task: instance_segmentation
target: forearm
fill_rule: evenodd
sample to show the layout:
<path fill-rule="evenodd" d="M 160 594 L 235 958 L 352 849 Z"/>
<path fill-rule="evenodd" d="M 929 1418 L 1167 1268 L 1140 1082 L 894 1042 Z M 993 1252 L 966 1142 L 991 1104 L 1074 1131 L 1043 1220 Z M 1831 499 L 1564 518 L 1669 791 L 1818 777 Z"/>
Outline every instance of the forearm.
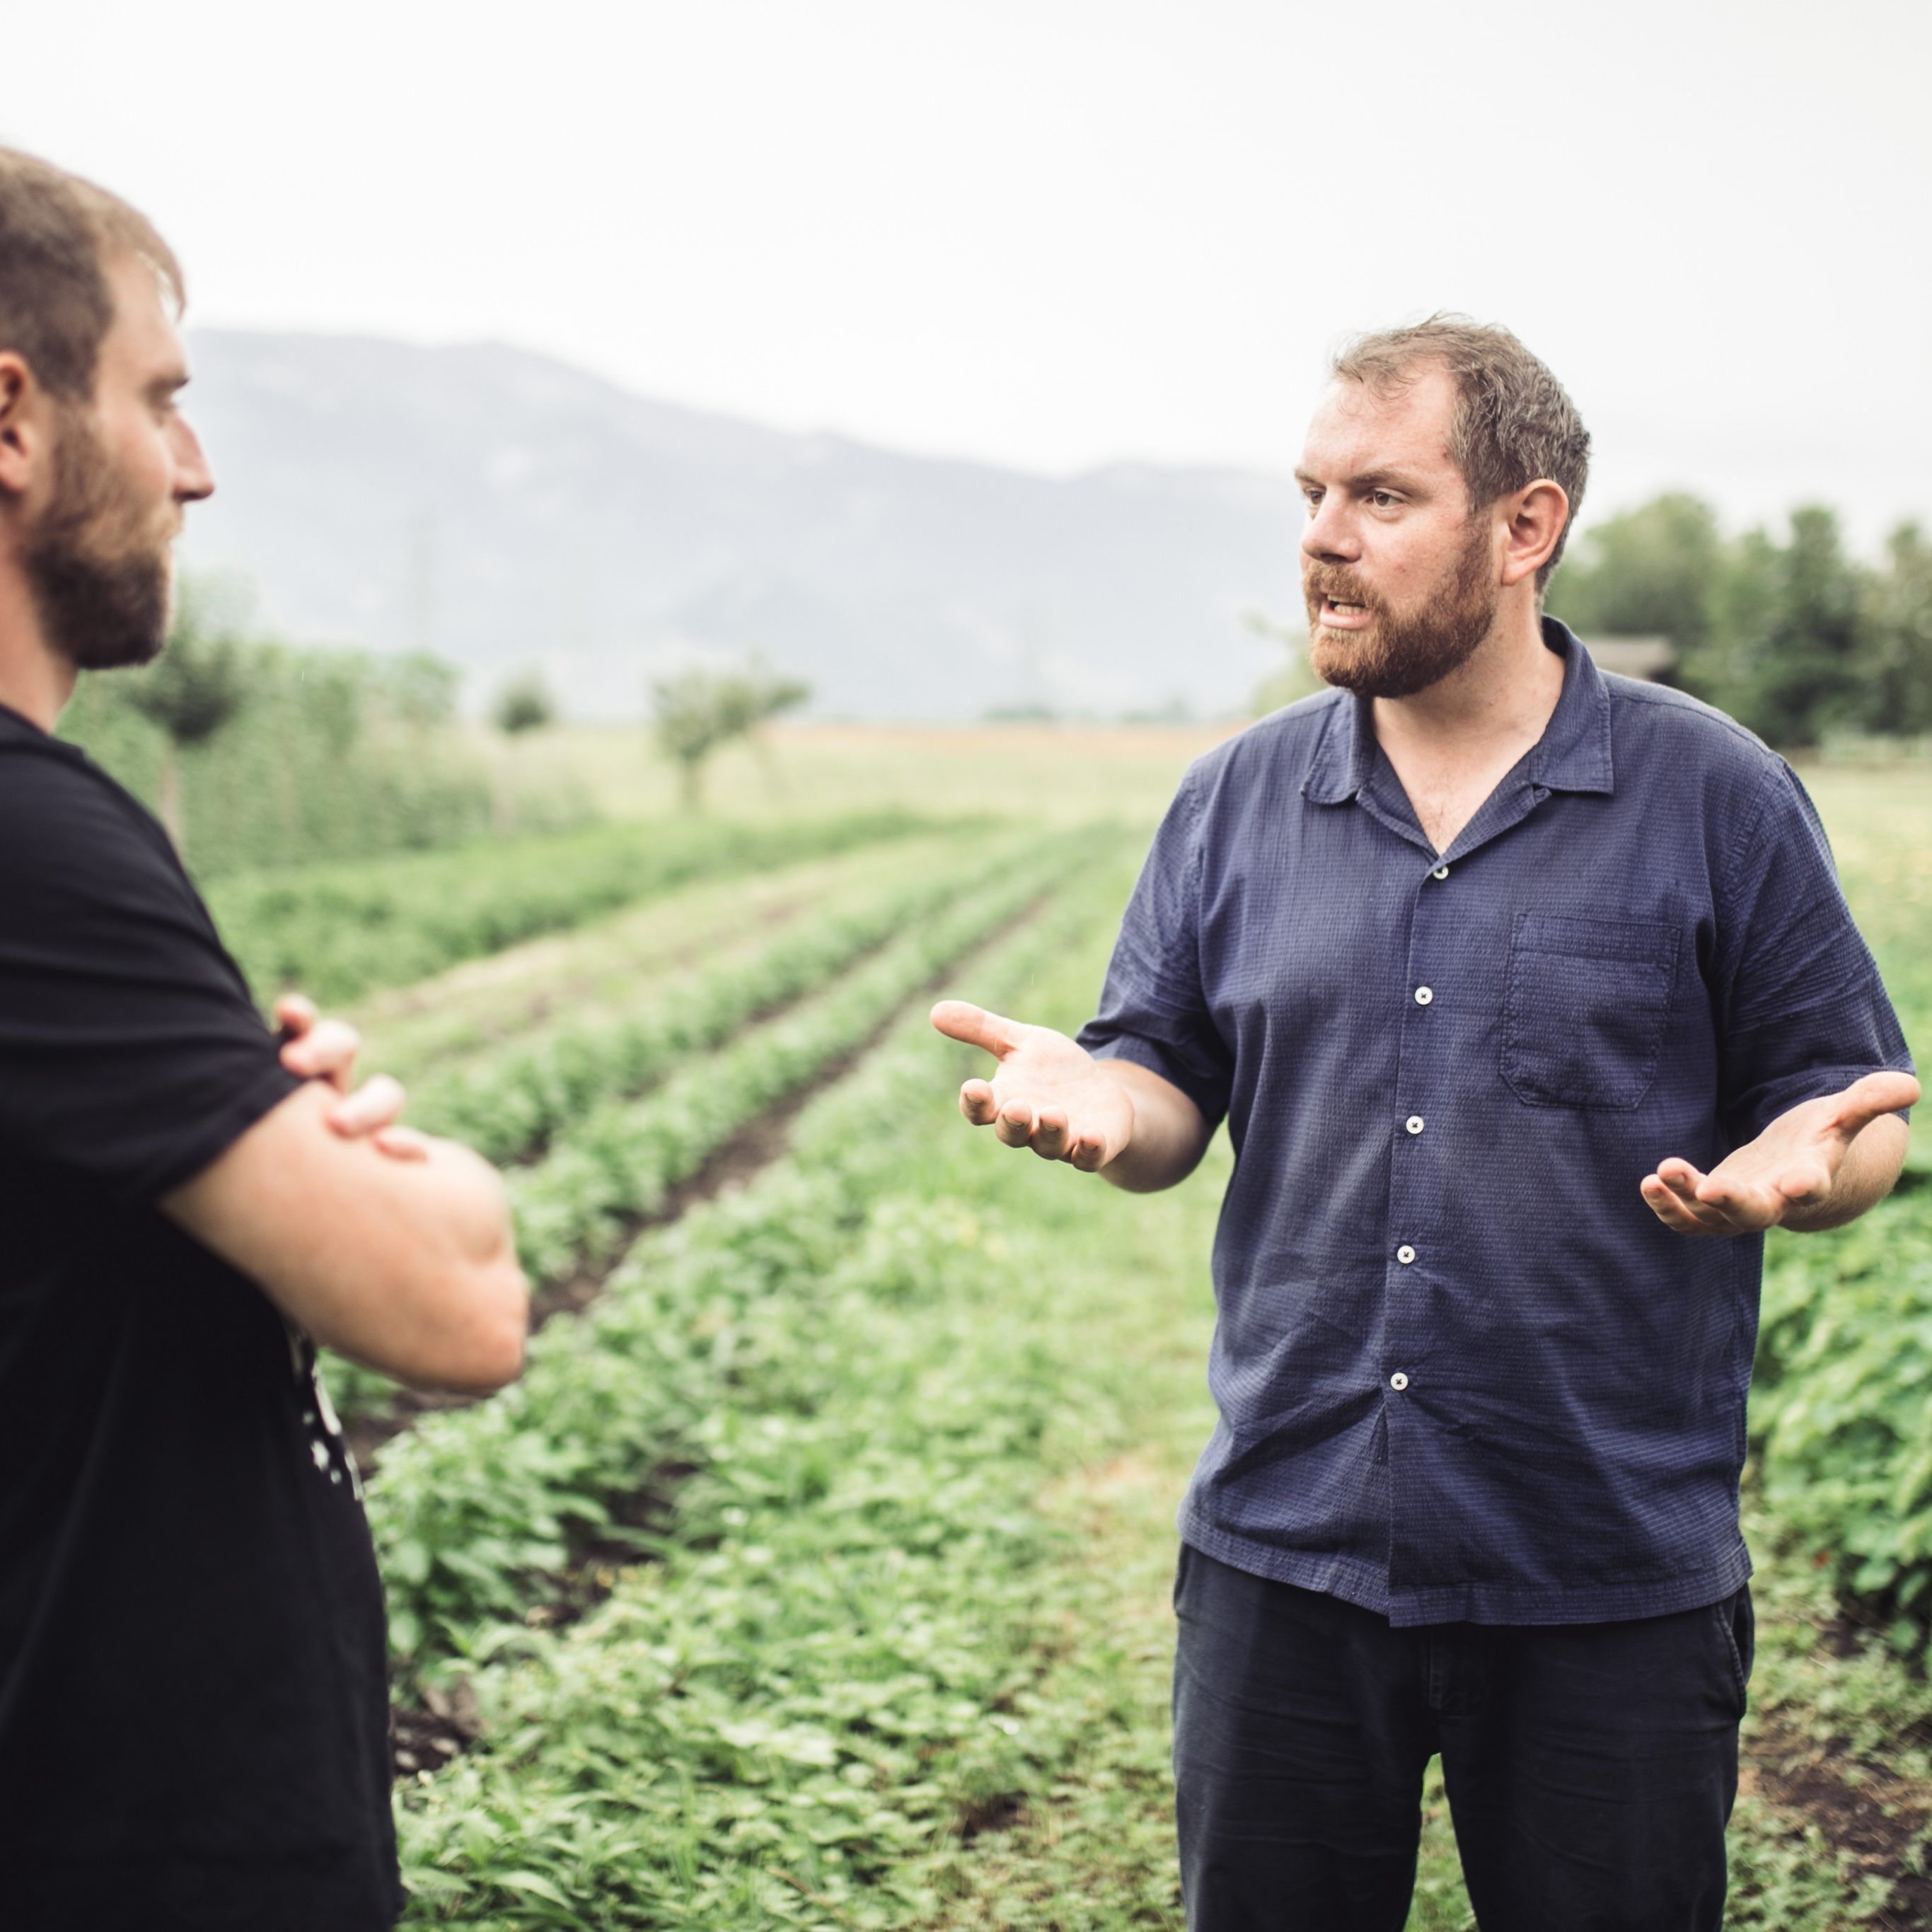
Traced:
<path fill-rule="evenodd" d="M 448 1142 L 428 1139 L 421 1160 L 394 1160 L 364 1142 L 342 1140 L 325 1124 L 329 1090 L 311 1082 L 256 1124 L 214 1166 L 160 1204 L 187 1231 L 253 1280 L 289 1318 L 318 1341 L 405 1381 L 429 1386 L 472 1389 L 498 1387 L 518 1373 L 527 1318 L 527 1292 L 514 1256 L 506 1198 L 496 1172 L 470 1150 Z"/>
<path fill-rule="evenodd" d="M 1845 1226 L 1869 1210 L 1891 1192 L 1900 1172 L 1909 1142 L 1907 1125 L 1895 1115 L 1888 1115 L 1863 1128 L 1847 1148 L 1829 1192 L 1820 1201 L 1792 1205 L 1780 1224 L 1797 1232 L 1822 1232 Z"/>
<path fill-rule="evenodd" d="M 1126 1092 L 1134 1108 L 1134 1124 L 1128 1146 L 1099 1172 L 1112 1184 L 1129 1192 L 1151 1192 L 1176 1185 L 1195 1171 L 1204 1151 L 1212 1132 L 1196 1102 L 1170 1082 L 1136 1063 L 1115 1058 L 1100 1063 L 1105 1072 Z"/>
<path fill-rule="evenodd" d="M 263 1285 L 317 1340 L 416 1385 L 469 1389 L 499 1386 L 520 1366 L 522 1338 L 527 1325 L 527 1288 L 516 1260 L 506 1195 L 495 1171 L 466 1148 L 431 1138 L 423 1161 L 378 1169 L 375 1185 L 388 1196 L 375 1210 L 392 1226 L 393 1264 L 376 1273 L 359 1271 L 325 1236 L 297 1256 L 284 1251 L 278 1276 Z"/>

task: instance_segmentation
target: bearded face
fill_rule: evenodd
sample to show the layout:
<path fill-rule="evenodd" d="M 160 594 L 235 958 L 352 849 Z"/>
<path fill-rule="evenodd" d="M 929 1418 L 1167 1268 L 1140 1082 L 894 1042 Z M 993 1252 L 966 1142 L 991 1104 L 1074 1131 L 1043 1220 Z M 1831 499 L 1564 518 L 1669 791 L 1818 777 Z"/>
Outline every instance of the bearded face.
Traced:
<path fill-rule="evenodd" d="M 1442 583 L 1406 606 L 1391 606 L 1345 566 L 1305 558 L 1303 583 L 1309 614 L 1311 666 L 1325 682 L 1365 697 L 1390 698 L 1410 697 L 1437 683 L 1468 661 L 1492 628 L 1501 598 L 1492 568 L 1489 532 L 1482 519 L 1472 516 L 1468 542 Z M 1372 621 L 1361 629 L 1333 629 L 1321 622 L 1324 600 L 1360 608 Z"/>
<path fill-rule="evenodd" d="M 31 533 L 22 560 L 46 642 L 79 670 L 100 670 L 146 664 L 159 655 L 165 640 L 172 586 L 172 540 L 179 524 L 179 510 L 171 498 L 159 504 L 144 503 L 104 446 L 83 408 L 64 409 L 55 455 L 52 497 Z"/>

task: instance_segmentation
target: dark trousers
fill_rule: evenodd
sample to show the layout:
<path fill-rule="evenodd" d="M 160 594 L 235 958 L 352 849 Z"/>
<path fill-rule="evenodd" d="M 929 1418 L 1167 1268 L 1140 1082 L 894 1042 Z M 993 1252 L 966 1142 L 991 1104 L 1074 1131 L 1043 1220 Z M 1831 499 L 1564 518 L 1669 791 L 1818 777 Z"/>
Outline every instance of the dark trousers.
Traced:
<path fill-rule="evenodd" d="M 1466 1881 L 1482 1932 L 1718 1932 L 1726 1881 L 1724 1838 L 1737 1785 L 1737 1737 L 1751 1658 L 1754 1629 L 1748 1591 L 1701 1609 L 1628 1622 L 1541 1627 L 1444 1624 L 1404 1629 L 1338 1599 L 1250 1575 L 1184 1546 L 1174 1593 L 1180 1627 L 1174 1694 L 1177 1810 L 1184 1893 L 1190 1932 L 1402 1932 L 1415 1878 L 1424 1771 L 1439 1751 Z"/>

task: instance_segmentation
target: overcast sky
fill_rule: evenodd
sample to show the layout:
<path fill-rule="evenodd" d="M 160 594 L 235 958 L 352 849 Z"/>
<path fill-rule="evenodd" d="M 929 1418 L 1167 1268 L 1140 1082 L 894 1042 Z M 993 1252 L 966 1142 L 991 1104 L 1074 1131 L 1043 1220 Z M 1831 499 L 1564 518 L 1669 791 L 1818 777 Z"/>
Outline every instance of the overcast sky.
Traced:
<path fill-rule="evenodd" d="M 1918 0 L 1610 0 L 1511 8 L 1433 0 L 627 0 L 622 5 L 73 0 L 7 15 L 5 137 L 93 175 L 147 208 L 184 255 L 198 322 L 517 342 L 591 368 L 646 394 L 901 447 L 1062 472 L 1118 459 L 1292 467 L 1324 348 L 1340 332 L 1449 306 L 1508 322 L 1558 370 L 1596 434 L 1598 514 L 1674 483 L 1702 489 L 1736 522 L 1814 496 L 1836 502 L 1864 544 L 1902 514 L 1932 518 L 1932 9 Z"/>

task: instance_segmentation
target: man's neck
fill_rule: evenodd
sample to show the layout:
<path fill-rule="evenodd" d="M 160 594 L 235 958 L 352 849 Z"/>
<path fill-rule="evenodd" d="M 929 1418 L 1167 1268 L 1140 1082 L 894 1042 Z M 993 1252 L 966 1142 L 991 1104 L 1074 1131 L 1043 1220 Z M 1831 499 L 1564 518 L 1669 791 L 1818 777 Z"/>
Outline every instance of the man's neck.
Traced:
<path fill-rule="evenodd" d="M 1565 661 L 1543 643 L 1538 614 L 1532 602 L 1507 606 L 1474 654 L 1455 672 L 1424 691 L 1406 698 L 1372 700 L 1376 736 L 1409 798 L 1418 824 L 1438 850 L 1446 850 L 1507 772 L 1540 739 L 1561 697 Z"/>
<path fill-rule="evenodd" d="M 73 694 L 78 675 L 72 662 L 47 644 L 30 592 L 17 570 L 0 569 L 0 704 L 50 733 Z"/>
<path fill-rule="evenodd" d="M 1544 643 L 1538 610 L 1529 603 L 1500 611 L 1488 635 L 1462 666 L 1434 685 L 1406 698 L 1375 698 L 1372 710 L 1376 738 L 1393 760 L 1406 753 L 1435 762 L 1447 759 L 1485 761 L 1488 754 L 1508 745 L 1516 746 L 1516 757 L 1540 739 L 1556 706 L 1564 681 L 1564 660 Z"/>

